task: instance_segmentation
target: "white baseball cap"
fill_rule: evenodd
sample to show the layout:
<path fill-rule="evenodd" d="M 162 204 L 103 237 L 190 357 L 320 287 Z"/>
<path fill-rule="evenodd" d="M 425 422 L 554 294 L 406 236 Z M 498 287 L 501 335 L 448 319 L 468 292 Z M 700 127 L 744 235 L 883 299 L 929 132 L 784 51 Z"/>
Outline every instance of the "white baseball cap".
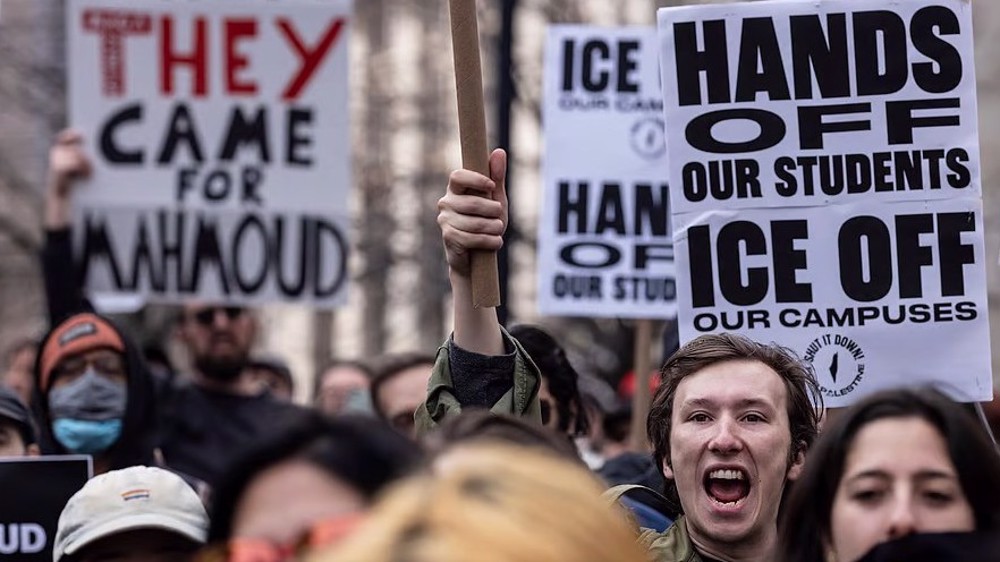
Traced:
<path fill-rule="evenodd" d="M 141 529 L 158 529 L 175 533 L 198 543 L 205 543 L 209 522 L 208 515 L 198 495 L 182 478 L 166 470 L 153 467 L 136 466 L 114 471 L 94 477 L 69 499 L 60 516 L 53 548 L 53 562 L 59 562 L 63 556 L 75 554 L 81 548 L 99 539 L 122 532 Z"/>

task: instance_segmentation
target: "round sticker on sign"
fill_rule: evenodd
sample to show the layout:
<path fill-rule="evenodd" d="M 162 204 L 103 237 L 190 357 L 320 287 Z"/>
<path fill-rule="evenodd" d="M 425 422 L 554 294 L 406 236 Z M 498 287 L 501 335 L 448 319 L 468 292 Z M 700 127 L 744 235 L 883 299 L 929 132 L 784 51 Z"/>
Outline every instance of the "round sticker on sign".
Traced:
<path fill-rule="evenodd" d="M 815 339 L 807 347 L 804 359 L 812 364 L 824 396 L 831 397 L 842 397 L 854 392 L 863 379 L 865 371 L 865 353 L 861 346 L 851 338 L 840 334 L 826 334 Z"/>
<path fill-rule="evenodd" d="M 663 120 L 659 118 L 647 117 L 636 122 L 632 127 L 630 132 L 631 136 L 630 143 L 636 154 L 645 159 L 654 160 L 663 156 L 666 152 L 665 127 Z"/>

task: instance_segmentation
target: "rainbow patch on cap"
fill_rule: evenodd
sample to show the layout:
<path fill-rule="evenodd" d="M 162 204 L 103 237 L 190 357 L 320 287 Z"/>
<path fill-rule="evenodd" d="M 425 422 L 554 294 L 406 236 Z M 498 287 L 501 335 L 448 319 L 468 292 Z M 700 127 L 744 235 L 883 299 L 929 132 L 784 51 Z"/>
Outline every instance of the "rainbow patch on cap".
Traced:
<path fill-rule="evenodd" d="M 137 489 L 133 490 L 127 491 L 121 494 L 123 501 L 127 502 L 137 500 L 148 500 L 150 497 L 150 491 L 147 489 Z"/>

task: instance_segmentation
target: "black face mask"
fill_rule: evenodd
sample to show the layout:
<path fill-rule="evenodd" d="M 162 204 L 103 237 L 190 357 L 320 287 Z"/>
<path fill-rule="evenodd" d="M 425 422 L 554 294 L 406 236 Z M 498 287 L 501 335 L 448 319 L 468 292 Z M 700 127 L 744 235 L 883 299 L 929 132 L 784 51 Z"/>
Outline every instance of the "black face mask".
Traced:
<path fill-rule="evenodd" d="M 245 359 L 222 359 L 204 356 L 195 359 L 194 365 L 202 375 L 211 380 L 224 383 L 233 382 L 239 377 L 249 362 Z"/>

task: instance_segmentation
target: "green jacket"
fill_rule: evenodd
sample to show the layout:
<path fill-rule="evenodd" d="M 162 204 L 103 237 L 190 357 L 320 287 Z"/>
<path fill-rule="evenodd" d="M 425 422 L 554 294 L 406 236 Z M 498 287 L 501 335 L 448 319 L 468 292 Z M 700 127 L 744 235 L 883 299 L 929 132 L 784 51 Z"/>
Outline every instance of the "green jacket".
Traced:
<path fill-rule="evenodd" d="M 515 358 L 512 388 L 490 408 L 491 412 L 522 417 L 541 423 L 541 412 L 538 394 L 540 383 L 540 372 L 521 345 L 504 330 L 503 333 L 505 348 L 514 350 Z M 417 428 L 420 433 L 428 432 L 448 418 L 460 414 L 463 406 L 456 397 L 449 360 L 449 347 L 452 343 L 450 338 L 437 349 L 434 368 L 429 384 L 427 398 L 415 414 Z M 685 522 L 682 516 L 664 533 L 643 529 L 637 540 L 650 551 L 652 562 L 704 562 L 695 551 L 689 539 Z"/>
<path fill-rule="evenodd" d="M 651 555 L 650 560 L 654 562 L 704 562 L 695 549 L 689 538 L 685 519 L 682 515 L 665 532 L 661 533 L 653 530 L 643 529 L 638 539 L 639 543 L 647 548 Z"/>
<path fill-rule="evenodd" d="M 541 423 L 541 410 L 538 398 L 538 390 L 540 386 L 540 372 L 521 345 L 503 329 L 504 347 L 515 351 L 515 361 L 512 388 L 497 402 L 490 409 L 492 413 L 513 415 Z M 437 349 L 435 363 L 429 384 L 427 398 L 415 414 L 417 432 L 422 434 L 431 430 L 448 418 L 457 415 L 462 411 L 462 407 L 455 395 L 448 350 L 452 343 L 450 338 Z"/>

